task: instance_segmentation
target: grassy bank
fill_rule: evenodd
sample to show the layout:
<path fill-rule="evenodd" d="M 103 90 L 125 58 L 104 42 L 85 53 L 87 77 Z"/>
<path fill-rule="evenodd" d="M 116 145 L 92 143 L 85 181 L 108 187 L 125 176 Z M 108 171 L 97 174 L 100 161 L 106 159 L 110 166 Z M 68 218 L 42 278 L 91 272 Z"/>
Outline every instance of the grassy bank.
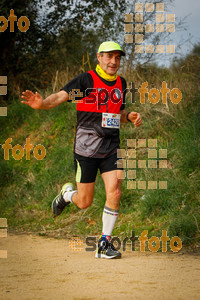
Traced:
<path fill-rule="evenodd" d="M 36 111 L 24 105 L 16 97 L 8 107 L 8 116 L 0 119 L 1 132 L 0 145 L 4 144 L 8 138 L 12 138 L 12 147 L 18 144 L 24 146 L 28 137 L 35 148 L 39 143 L 46 148 L 46 157 L 40 161 L 36 159 L 32 150 L 30 160 L 26 160 L 26 154 L 21 160 L 15 160 L 12 155 L 12 150 L 9 150 L 9 160 L 4 160 L 4 150 L 0 147 L 0 217 L 8 219 L 9 230 L 22 231 L 33 231 L 45 236 L 64 237 L 95 235 L 101 232 L 101 218 L 105 200 L 105 194 L 103 182 L 99 174 L 96 181 L 94 200 L 92 206 L 85 210 L 80 210 L 73 205 L 55 220 L 52 216 L 51 207 L 52 199 L 56 196 L 63 184 L 68 181 L 75 183 L 73 160 L 73 144 L 76 122 L 76 111 L 75 104 L 65 103 L 51 110 L 45 111 Z M 199 231 L 200 217 L 200 192 L 199 183 L 200 149 L 199 144 L 200 124 L 199 120 L 200 110 L 200 94 L 192 78 L 177 74 L 173 76 L 169 71 L 163 70 L 162 79 L 167 81 L 171 89 L 176 86 L 183 92 L 183 99 L 177 106 L 168 101 L 166 106 L 160 102 L 154 106 L 148 101 L 142 106 L 136 93 L 136 104 L 131 103 L 128 96 L 126 107 L 128 111 L 133 110 L 140 112 L 143 120 L 143 125 L 139 128 L 135 128 L 130 124 L 121 125 L 121 148 L 126 149 L 126 139 L 158 139 L 158 149 L 167 149 L 168 169 L 137 169 L 137 179 L 142 180 L 167 180 L 168 184 L 167 190 L 139 190 L 127 189 L 127 180 L 123 180 L 120 213 L 113 234 L 122 237 L 131 236 L 131 230 L 135 230 L 136 235 L 140 235 L 143 230 L 148 230 L 148 236 L 161 236 L 163 230 L 167 230 L 170 237 L 178 235 L 186 246 L 198 247 L 200 235 Z M 161 86 L 161 81 L 156 81 L 160 70 L 153 70 L 149 75 L 149 88 Z M 137 150 L 137 159 L 147 159 L 148 153 L 147 148 Z M 140 84 L 147 80 L 147 74 L 140 72 Z M 138 81 L 137 71 L 130 80 Z M 190 80 L 190 88 L 186 83 Z M 155 80 L 152 79 L 152 72 Z"/>

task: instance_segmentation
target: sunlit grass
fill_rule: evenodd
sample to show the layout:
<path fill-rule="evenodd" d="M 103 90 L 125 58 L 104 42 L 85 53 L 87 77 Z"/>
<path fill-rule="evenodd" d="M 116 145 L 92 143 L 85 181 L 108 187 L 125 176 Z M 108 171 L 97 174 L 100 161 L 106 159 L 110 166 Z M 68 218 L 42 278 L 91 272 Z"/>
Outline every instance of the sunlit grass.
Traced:
<path fill-rule="evenodd" d="M 61 237 L 96 235 L 101 232 L 101 218 L 106 196 L 102 179 L 98 173 L 95 189 L 93 205 L 84 211 L 72 206 L 56 219 L 52 218 L 51 203 L 66 180 L 75 183 L 73 156 L 73 146 L 76 124 L 76 112 L 75 105 L 71 103 L 65 103 L 51 110 L 45 111 L 35 111 L 28 107 L 23 105 L 16 99 L 8 108 L 9 119 L 0 119 L 1 133 L 0 144 L 3 144 L 8 137 L 12 137 L 12 146 L 19 144 L 24 146 L 27 136 L 34 145 L 41 144 L 46 148 L 46 157 L 40 161 L 36 159 L 31 150 L 31 159 L 27 161 L 25 155 L 19 162 L 12 157 L 12 150 L 10 150 L 10 158 L 7 162 L 3 158 L 3 149 L 0 147 L 0 183 L 1 187 L 0 216 L 8 219 L 8 229 L 32 231 L 48 236 Z M 120 212 L 113 234 L 120 236 L 130 235 L 133 228 L 138 235 L 145 229 L 149 230 L 149 236 L 154 235 L 160 236 L 164 229 L 169 231 L 170 236 L 180 235 L 184 243 L 193 244 L 199 242 L 200 212 L 200 190 L 199 185 L 200 149 L 199 144 L 200 124 L 199 120 L 200 110 L 200 95 L 198 91 L 194 92 L 195 84 L 190 77 L 167 73 L 165 69 L 163 71 L 171 87 L 178 87 L 183 92 L 183 99 L 179 106 L 171 103 L 166 106 L 160 103 L 156 106 L 149 103 L 140 105 L 138 96 L 134 105 L 127 101 L 126 111 L 134 110 L 142 113 L 143 125 L 139 128 L 135 128 L 130 124 L 121 125 L 121 148 L 126 149 L 126 139 L 133 139 L 150 138 L 157 139 L 159 143 L 158 148 L 168 149 L 168 161 L 170 169 L 163 171 L 152 170 L 148 175 L 150 179 L 167 176 L 168 184 L 168 190 L 128 190 L 125 179 L 122 184 L 122 194 Z M 57 80 L 52 82 L 54 86 L 61 87 L 64 81 L 58 73 Z M 154 84 L 151 72 L 148 80 L 155 86 L 160 83 L 156 74 Z M 139 177 L 148 176 L 144 171 L 137 170 Z M 146 75 L 140 74 L 141 78 L 145 81 Z"/>

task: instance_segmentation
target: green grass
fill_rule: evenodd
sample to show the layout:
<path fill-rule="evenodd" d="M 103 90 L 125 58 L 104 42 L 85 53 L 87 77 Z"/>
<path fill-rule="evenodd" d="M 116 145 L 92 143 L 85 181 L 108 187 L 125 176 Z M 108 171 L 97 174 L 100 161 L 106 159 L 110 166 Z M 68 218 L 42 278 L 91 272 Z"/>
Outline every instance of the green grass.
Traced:
<path fill-rule="evenodd" d="M 35 111 L 20 103 L 17 98 L 8 108 L 8 118 L 0 118 L 1 133 L 0 144 L 4 144 L 5 140 L 11 136 L 13 148 L 16 144 L 24 146 L 28 137 L 33 145 L 42 144 L 46 150 L 46 157 L 42 160 L 37 160 L 31 150 L 30 160 L 26 160 L 25 154 L 21 160 L 14 160 L 11 149 L 8 161 L 4 160 L 2 147 L 0 150 L 0 217 L 8 218 L 8 225 L 10 229 L 32 231 L 46 236 L 63 237 L 95 235 L 101 232 L 101 219 L 106 197 L 103 182 L 99 174 L 96 181 L 93 205 L 84 211 L 72 206 L 57 219 L 53 219 L 51 211 L 51 202 L 60 190 L 61 186 L 67 181 L 75 182 L 73 159 L 73 144 L 76 125 L 76 114 L 75 105 L 71 103 L 65 103 L 51 110 L 43 111 Z M 155 235 L 159 237 L 164 229 L 168 231 L 170 237 L 178 235 L 185 245 L 195 245 L 199 244 L 200 202 L 199 174 L 200 160 L 199 136 L 200 132 L 199 118 L 200 108 L 199 101 L 200 95 L 196 94 L 193 106 L 179 107 L 170 106 L 170 115 L 164 113 L 163 105 L 159 105 L 161 112 L 156 111 L 154 106 L 148 104 L 142 107 L 137 100 L 136 104 L 127 103 L 127 110 L 140 111 L 143 119 L 143 126 L 138 129 L 129 124 L 122 125 L 121 132 L 121 148 L 126 149 L 126 139 L 146 139 L 153 138 L 158 140 L 158 149 L 167 148 L 170 169 L 164 170 L 155 169 L 147 170 L 137 169 L 137 178 L 144 180 L 157 180 L 161 178 L 168 181 L 168 190 L 127 190 L 127 181 L 123 180 L 120 213 L 113 234 L 121 237 L 130 236 L 133 229 L 139 236 L 143 230 L 148 230 L 148 237 Z M 138 150 L 138 158 L 147 159 L 147 149 L 143 152 Z"/>

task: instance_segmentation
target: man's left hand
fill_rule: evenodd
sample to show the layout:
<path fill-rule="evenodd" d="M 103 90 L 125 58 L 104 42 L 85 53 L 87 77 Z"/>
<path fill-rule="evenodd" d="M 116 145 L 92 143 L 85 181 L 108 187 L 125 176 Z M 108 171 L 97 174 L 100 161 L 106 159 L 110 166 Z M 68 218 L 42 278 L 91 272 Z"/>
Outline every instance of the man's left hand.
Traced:
<path fill-rule="evenodd" d="M 139 127 L 142 123 L 141 116 L 139 113 L 135 112 L 130 112 L 128 116 L 128 118 L 133 124 L 134 122 L 135 127 Z"/>

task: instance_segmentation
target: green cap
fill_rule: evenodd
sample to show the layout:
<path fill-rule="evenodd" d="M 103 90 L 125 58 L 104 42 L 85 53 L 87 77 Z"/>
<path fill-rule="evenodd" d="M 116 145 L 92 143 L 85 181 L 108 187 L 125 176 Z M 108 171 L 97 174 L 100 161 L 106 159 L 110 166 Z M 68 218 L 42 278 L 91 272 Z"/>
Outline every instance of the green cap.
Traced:
<path fill-rule="evenodd" d="M 125 56 L 125 52 L 122 51 L 120 46 L 119 44 L 112 41 L 108 41 L 104 42 L 99 46 L 98 53 L 105 52 L 109 52 L 117 50 L 120 51 L 121 55 L 121 56 Z"/>

